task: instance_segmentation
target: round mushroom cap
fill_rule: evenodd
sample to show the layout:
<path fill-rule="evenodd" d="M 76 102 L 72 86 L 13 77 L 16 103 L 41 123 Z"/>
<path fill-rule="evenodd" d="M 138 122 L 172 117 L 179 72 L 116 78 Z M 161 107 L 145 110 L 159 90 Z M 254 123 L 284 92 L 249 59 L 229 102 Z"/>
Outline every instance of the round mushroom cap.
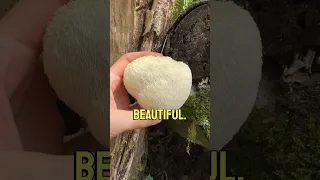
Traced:
<path fill-rule="evenodd" d="M 123 79 L 125 87 L 130 94 L 134 97 L 142 108 L 149 109 L 179 109 L 185 102 L 188 98 L 190 94 L 192 85 L 192 76 L 191 71 L 188 65 L 180 61 L 174 61 L 171 57 L 165 56 L 145 56 L 135 60 L 128 65 L 125 70 Z"/>
<path fill-rule="evenodd" d="M 44 70 L 51 85 L 59 98 L 69 107 L 85 119 L 88 125 L 88 128 L 94 137 L 105 147 L 109 147 L 110 137 L 110 127 L 109 102 L 109 84 L 110 80 L 108 70 L 110 68 L 108 64 L 109 54 L 105 51 L 109 46 L 108 38 L 109 34 L 107 30 L 109 25 L 105 22 L 107 18 L 105 4 L 107 0 L 96 0 L 92 1 L 84 0 L 71 1 L 56 12 L 55 16 L 48 25 L 44 38 L 43 53 L 43 60 Z"/>

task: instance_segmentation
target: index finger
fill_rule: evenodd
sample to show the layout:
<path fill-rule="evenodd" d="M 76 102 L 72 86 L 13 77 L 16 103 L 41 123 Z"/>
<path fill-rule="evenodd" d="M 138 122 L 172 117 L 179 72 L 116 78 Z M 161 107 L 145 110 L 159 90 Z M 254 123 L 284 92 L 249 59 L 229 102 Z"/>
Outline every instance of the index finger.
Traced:
<path fill-rule="evenodd" d="M 128 53 L 120 57 L 120 59 L 118 60 L 111 66 L 110 71 L 111 72 L 118 76 L 122 77 L 124 72 L 124 70 L 128 64 L 132 62 L 132 61 L 136 59 L 147 55 L 158 56 L 164 56 L 160 53 L 145 51 L 141 51 L 143 52 L 136 52 Z"/>

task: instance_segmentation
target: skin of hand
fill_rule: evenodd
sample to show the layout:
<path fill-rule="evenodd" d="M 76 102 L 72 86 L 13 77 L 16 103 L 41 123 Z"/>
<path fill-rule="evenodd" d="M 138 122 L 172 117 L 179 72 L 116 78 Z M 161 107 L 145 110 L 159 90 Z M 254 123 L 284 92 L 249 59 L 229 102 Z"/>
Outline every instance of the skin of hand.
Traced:
<path fill-rule="evenodd" d="M 125 131 L 129 130 L 145 128 L 162 122 L 159 120 L 143 120 L 139 121 L 133 120 L 133 113 L 130 109 L 130 103 L 128 95 L 123 83 L 123 74 L 125 69 L 127 65 L 136 59 L 143 56 L 149 55 L 158 56 L 162 56 L 162 54 L 153 52 L 149 52 L 145 51 L 146 52 L 137 52 L 129 53 L 124 55 L 117 61 L 111 66 L 110 71 L 110 139 L 117 135 Z"/>
<path fill-rule="evenodd" d="M 53 154 L 58 154 L 61 149 L 63 141 L 63 122 L 55 103 L 56 96 L 49 84 L 44 74 L 39 61 L 39 55 L 42 49 L 42 39 L 47 24 L 53 16 L 55 11 L 67 1 L 65 0 L 22 0 L 17 4 L 0 21 L 0 163 L 0 179 L 23 180 L 64 179 L 73 179 L 73 165 L 74 161 L 72 156 L 61 156 L 44 154 L 39 152 L 43 152 Z"/>
<path fill-rule="evenodd" d="M 51 19 L 58 8 L 67 2 L 67 0 L 20 0 L 0 21 L 0 163 L 0 179 L 24 180 L 63 179 L 73 179 L 73 167 L 74 163 L 73 156 L 49 155 L 50 154 L 62 154 L 63 136 L 64 128 L 62 119 L 55 103 L 56 96 L 43 72 L 42 66 L 39 60 L 39 56 L 42 49 L 42 39 L 47 24 Z M 113 136 L 127 130 L 146 127 L 154 124 L 156 122 L 148 121 L 132 121 L 132 113 L 129 109 L 129 100 L 122 83 L 122 78 L 123 72 L 127 64 L 139 57 L 146 55 L 161 55 L 161 54 L 146 52 L 141 52 L 137 53 L 130 53 L 122 57 L 110 69 L 111 92 L 110 97 L 112 100 L 110 104 L 111 118 Z"/>
<path fill-rule="evenodd" d="M 63 122 L 59 112 L 55 104 L 56 95 L 51 88 L 43 72 L 39 57 L 42 47 L 42 40 L 47 24 L 51 19 L 58 8 L 68 1 L 64 0 L 50 0 L 46 1 L 38 0 L 21 0 L 0 20 L 0 117 L 0 150 L 7 150 L 18 151 L 25 150 L 56 153 L 62 148 L 63 136 Z"/>

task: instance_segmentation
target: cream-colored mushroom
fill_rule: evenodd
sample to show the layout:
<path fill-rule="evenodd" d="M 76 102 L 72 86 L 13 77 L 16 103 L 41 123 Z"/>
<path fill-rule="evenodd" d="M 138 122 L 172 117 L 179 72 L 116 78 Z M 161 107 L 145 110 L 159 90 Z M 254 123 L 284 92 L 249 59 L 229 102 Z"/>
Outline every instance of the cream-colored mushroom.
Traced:
<path fill-rule="evenodd" d="M 52 86 L 60 99 L 80 115 L 85 118 L 94 137 L 105 146 L 109 146 L 108 112 L 109 96 L 107 89 L 109 88 L 108 59 L 109 54 L 105 53 L 105 49 L 109 47 L 106 18 L 105 5 L 106 0 L 97 0 L 93 1 L 83 0 L 75 0 L 58 10 L 57 14 L 49 25 L 44 38 L 44 50 L 43 55 L 44 69 Z M 212 149 L 219 150 L 232 139 L 233 135 L 238 131 L 247 118 L 253 107 L 256 97 L 261 74 L 262 58 L 262 48 L 259 31 L 255 22 L 248 12 L 231 2 L 223 2 L 213 1 L 210 7 L 213 13 L 211 17 L 212 24 L 211 37 L 214 41 L 211 44 L 212 55 L 211 67 L 212 75 L 210 80 L 212 97 L 211 110 L 213 125 L 211 129 L 211 139 Z M 125 80 L 128 91 L 137 98 L 140 104 L 148 108 L 177 108 L 182 104 L 189 85 L 190 81 L 186 82 L 190 75 L 185 65 L 181 64 L 175 66 L 180 68 L 174 70 L 164 69 L 151 73 L 143 72 L 140 77 L 131 70 L 127 69 Z M 140 91 L 131 86 L 132 82 L 143 82 L 141 78 L 149 75 L 154 77 L 165 76 L 169 72 L 184 80 L 177 86 L 175 79 L 171 78 L 172 82 L 167 86 L 172 88 L 162 87 L 164 78 L 155 79 L 148 77 L 154 81 L 151 90 L 147 91 L 147 81 L 141 84 Z M 172 94 L 179 92 L 174 88 L 181 88 L 182 95 L 176 97 L 174 104 L 167 104 L 171 101 L 161 101 L 156 96 L 167 98 L 164 93 L 169 93 L 168 98 L 173 98 Z M 144 66 L 132 63 L 132 67 L 139 70 Z M 154 92 L 154 97 L 145 92 Z M 179 75 L 175 72 L 184 72 Z M 154 70 L 155 66 L 149 66 Z M 171 62 L 173 65 L 178 62 Z M 168 67 L 163 61 L 164 66 Z"/>
<path fill-rule="evenodd" d="M 135 60 L 126 67 L 124 74 L 124 84 L 128 92 L 134 97 L 135 97 L 140 106 L 146 109 L 179 109 L 185 102 L 189 96 L 191 91 L 192 81 L 192 76 L 191 71 L 188 65 L 180 61 L 176 61 L 169 57 L 165 56 L 162 57 L 158 56 L 145 56 Z"/>
<path fill-rule="evenodd" d="M 48 26 L 44 38 L 44 45 L 43 58 L 44 70 L 48 77 L 50 83 L 61 100 L 81 116 L 86 119 L 89 129 L 95 138 L 103 145 L 108 147 L 110 142 L 109 115 L 108 111 L 109 99 L 110 94 L 108 93 L 109 83 L 109 62 L 107 61 L 109 58 L 106 50 L 109 46 L 108 38 L 109 34 L 106 30 L 109 24 L 105 23 L 107 18 L 106 11 L 106 0 L 96 0 L 92 1 L 84 0 L 74 0 L 58 10 L 55 16 Z"/>
<path fill-rule="evenodd" d="M 251 15 L 245 10 L 231 2 L 226 2 L 214 1 L 211 5 L 211 37 L 213 41 L 211 44 L 212 57 L 211 66 L 212 75 L 210 80 L 211 84 L 211 95 L 213 100 L 211 103 L 211 110 L 213 125 L 211 128 L 211 149 L 215 150 L 219 150 L 231 140 L 246 120 L 254 105 L 256 98 L 261 75 L 262 61 L 262 47 L 260 35 L 258 28 Z"/>

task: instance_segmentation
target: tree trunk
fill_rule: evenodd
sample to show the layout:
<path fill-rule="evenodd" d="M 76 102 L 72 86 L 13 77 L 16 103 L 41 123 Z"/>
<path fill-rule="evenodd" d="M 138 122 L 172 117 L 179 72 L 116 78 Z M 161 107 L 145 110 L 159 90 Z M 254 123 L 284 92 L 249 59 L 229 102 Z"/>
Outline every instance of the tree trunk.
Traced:
<path fill-rule="evenodd" d="M 110 41 L 111 45 L 111 64 L 115 62 L 120 56 L 128 52 L 141 51 L 152 51 L 159 41 L 159 39 L 163 32 L 168 28 L 175 0 L 125 0 L 121 1 L 115 0 L 111 0 L 110 9 L 111 7 L 111 17 L 110 21 L 111 27 Z M 144 168 L 146 164 L 147 156 L 146 131 L 143 129 L 125 132 L 111 140 L 111 154 L 112 158 L 111 165 L 111 179 L 115 180 L 124 179 L 143 179 L 145 175 L 144 172 Z"/>
<path fill-rule="evenodd" d="M 135 0 L 123 0 L 119 1 L 115 0 L 111 0 L 110 3 L 110 11 L 111 9 L 110 18 L 110 57 L 111 63 L 109 64 L 113 64 L 116 60 L 120 58 L 120 56 L 126 53 L 126 48 L 128 43 L 132 38 L 133 32 L 132 30 L 134 26 L 134 6 Z"/>

